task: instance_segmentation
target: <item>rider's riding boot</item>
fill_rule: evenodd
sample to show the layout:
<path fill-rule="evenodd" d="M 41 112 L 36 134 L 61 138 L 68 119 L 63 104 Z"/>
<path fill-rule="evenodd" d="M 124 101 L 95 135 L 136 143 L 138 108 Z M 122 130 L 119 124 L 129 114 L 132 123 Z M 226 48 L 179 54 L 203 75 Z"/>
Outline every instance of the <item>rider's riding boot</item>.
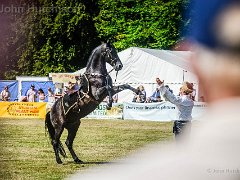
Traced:
<path fill-rule="evenodd" d="M 67 93 L 64 97 L 64 105 L 67 107 L 71 106 L 69 105 L 70 97 Z"/>

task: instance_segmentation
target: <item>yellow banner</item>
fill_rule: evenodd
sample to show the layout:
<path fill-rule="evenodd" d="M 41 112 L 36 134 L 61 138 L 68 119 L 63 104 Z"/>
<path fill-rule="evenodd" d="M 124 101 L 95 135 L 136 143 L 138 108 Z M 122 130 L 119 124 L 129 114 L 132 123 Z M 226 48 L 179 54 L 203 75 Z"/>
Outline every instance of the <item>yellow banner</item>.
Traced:
<path fill-rule="evenodd" d="M 46 103 L 44 102 L 0 102 L 0 117 L 15 118 L 39 118 L 44 119 L 46 115 Z"/>

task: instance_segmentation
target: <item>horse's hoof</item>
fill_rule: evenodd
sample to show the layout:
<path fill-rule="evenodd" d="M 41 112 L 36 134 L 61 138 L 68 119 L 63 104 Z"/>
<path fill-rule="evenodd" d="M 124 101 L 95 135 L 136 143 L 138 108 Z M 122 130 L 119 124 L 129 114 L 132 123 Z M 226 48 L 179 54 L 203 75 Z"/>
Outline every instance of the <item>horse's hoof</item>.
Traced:
<path fill-rule="evenodd" d="M 111 107 L 107 106 L 106 108 L 107 110 L 111 110 Z"/>
<path fill-rule="evenodd" d="M 56 160 L 58 164 L 62 164 L 63 162 L 59 159 L 57 160 Z"/>
<path fill-rule="evenodd" d="M 82 161 L 81 160 L 77 158 L 78 159 L 74 159 L 75 163 L 80 164 L 84 162 Z"/>

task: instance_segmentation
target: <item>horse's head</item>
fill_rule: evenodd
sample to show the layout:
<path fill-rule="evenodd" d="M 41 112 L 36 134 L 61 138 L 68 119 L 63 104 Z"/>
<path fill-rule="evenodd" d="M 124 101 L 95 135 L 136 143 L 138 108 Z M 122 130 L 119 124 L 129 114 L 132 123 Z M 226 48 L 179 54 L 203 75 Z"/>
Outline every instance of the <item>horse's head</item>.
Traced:
<path fill-rule="evenodd" d="M 121 70 L 123 66 L 121 61 L 118 56 L 117 52 L 114 46 L 108 41 L 107 43 L 103 45 L 102 52 L 103 56 L 105 57 L 105 61 L 108 63 L 117 71 Z"/>

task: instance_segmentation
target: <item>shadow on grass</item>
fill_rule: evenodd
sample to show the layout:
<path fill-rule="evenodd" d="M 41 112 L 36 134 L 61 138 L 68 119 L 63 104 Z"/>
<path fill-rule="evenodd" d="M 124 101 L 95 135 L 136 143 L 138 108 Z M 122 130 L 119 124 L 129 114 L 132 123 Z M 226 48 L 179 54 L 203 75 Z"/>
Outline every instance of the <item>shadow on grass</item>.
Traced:
<path fill-rule="evenodd" d="M 81 165 L 93 165 L 96 164 L 94 165 L 108 164 L 115 164 L 115 162 L 85 162 L 77 163 L 73 161 L 65 161 L 62 165 L 74 164 L 78 165 L 76 164 Z"/>

